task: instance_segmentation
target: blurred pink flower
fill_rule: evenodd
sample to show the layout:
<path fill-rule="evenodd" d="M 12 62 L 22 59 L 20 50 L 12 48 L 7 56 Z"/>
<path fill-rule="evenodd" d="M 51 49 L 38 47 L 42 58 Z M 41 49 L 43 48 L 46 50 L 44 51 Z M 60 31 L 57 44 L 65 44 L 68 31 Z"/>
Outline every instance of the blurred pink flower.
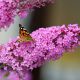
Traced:
<path fill-rule="evenodd" d="M 46 3 L 49 3 L 53 1 L 51 0 L 0 0 L 0 28 L 7 28 L 11 25 L 10 24 L 14 22 L 14 18 L 17 14 L 18 15 L 21 17 L 25 18 L 31 9 L 36 8 L 34 7 L 38 7 L 38 8 L 42 6 L 45 6 Z"/>
<path fill-rule="evenodd" d="M 11 72 L 5 71 L 0 70 L 0 80 L 20 80 L 18 74 L 16 72 L 12 71 Z"/>
<path fill-rule="evenodd" d="M 8 71 L 0 70 L 0 80 L 31 80 L 31 73 L 29 71 L 25 72 L 25 75 L 24 73 L 21 79 L 21 76 L 19 74 L 22 74 L 20 73 L 18 74 L 16 71 Z"/>

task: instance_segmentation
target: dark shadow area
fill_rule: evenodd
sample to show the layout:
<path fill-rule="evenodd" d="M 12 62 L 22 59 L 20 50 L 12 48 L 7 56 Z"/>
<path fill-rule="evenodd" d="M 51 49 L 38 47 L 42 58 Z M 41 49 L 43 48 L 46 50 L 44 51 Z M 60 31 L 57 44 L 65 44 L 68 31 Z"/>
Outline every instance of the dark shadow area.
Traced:
<path fill-rule="evenodd" d="M 40 80 L 40 68 L 35 68 L 37 69 L 33 69 L 32 74 L 32 80 Z"/>
<path fill-rule="evenodd" d="M 50 25 L 47 23 L 46 24 L 46 19 L 48 19 L 48 14 L 49 8 L 53 6 L 55 4 L 50 4 L 47 6 L 39 8 L 35 8 L 35 11 L 33 11 L 33 15 L 31 19 L 29 27 L 29 31 L 31 32 L 37 29 L 43 27 L 45 27 L 52 26 Z"/>

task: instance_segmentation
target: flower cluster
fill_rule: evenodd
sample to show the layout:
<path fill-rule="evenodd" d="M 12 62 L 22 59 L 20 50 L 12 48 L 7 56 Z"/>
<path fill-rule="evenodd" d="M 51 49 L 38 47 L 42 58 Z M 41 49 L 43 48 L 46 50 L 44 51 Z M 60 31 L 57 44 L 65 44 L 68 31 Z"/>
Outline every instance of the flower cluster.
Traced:
<path fill-rule="evenodd" d="M 80 29 L 77 24 L 73 24 L 72 26 L 71 24 L 66 27 L 65 25 L 59 26 L 54 26 L 47 28 L 40 28 L 40 29 L 35 31 L 30 34 L 32 36 L 33 40 L 34 41 L 26 42 L 21 42 L 23 43 L 17 42 L 18 38 L 9 42 L 6 44 L 1 46 L 0 49 L 0 63 L 2 63 L 8 65 L 10 68 L 11 66 L 13 70 L 21 71 L 22 70 L 33 70 L 31 69 L 36 68 L 40 66 L 46 61 L 52 60 L 50 59 L 56 60 L 61 57 L 64 52 L 68 51 L 73 49 L 79 45 L 80 45 Z"/>
<path fill-rule="evenodd" d="M 52 0 L 0 0 L 0 30 L 1 28 L 5 28 L 9 27 L 12 22 L 14 22 L 14 17 L 17 15 L 21 16 L 19 17 L 23 17 L 27 16 L 27 12 L 29 12 L 32 8 L 36 7 L 45 6 L 46 3 L 52 2 Z"/>
<path fill-rule="evenodd" d="M 6 28 L 6 26 L 9 27 L 11 23 L 12 21 L 13 23 L 13 19 L 16 13 L 16 10 L 17 4 L 13 3 L 9 3 L 8 0 L 4 1 L 5 0 L 0 0 L 0 28 Z"/>

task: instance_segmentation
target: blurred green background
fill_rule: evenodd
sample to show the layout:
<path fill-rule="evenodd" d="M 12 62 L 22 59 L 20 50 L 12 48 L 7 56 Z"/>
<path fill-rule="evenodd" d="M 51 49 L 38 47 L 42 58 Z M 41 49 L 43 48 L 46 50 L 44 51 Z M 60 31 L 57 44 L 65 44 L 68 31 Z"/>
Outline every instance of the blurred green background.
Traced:
<path fill-rule="evenodd" d="M 18 36 L 19 27 L 18 26 L 20 22 L 23 26 L 25 26 L 26 30 L 27 28 L 29 32 L 31 32 L 41 27 L 47 27 L 55 25 L 72 24 L 78 23 L 80 26 L 80 0 L 56 0 L 54 4 L 51 4 L 46 6 L 39 9 L 36 8 L 33 12 L 28 15 L 27 18 L 23 19 L 21 19 L 17 16 L 15 19 L 15 21 L 11 26 L 6 32 L 3 29 L 0 33 L 0 44 L 3 43 L 7 42 L 10 38 L 14 38 L 14 37 Z M 80 47 L 76 49 L 75 50 L 75 51 L 71 53 L 65 53 L 59 60 L 48 62 L 43 65 L 41 69 L 34 70 L 33 73 L 34 80 L 80 80 Z"/>

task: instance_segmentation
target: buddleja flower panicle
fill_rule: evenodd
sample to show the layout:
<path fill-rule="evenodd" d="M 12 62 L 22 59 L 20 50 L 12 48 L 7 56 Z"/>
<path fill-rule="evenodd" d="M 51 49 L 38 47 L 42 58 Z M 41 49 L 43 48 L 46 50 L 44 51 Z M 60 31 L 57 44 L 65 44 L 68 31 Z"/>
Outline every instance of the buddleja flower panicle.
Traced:
<path fill-rule="evenodd" d="M 31 69 L 36 68 L 40 66 L 45 63 L 45 62 L 50 60 L 53 59 L 51 60 L 56 60 L 60 58 L 63 54 L 64 52 L 69 51 L 73 49 L 79 45 L 80 45 L 80 29 L 77 24 L 73 24 L 72 26 L 71 24 L 66 27 L 65 25 L 59 26 L 54 26 L 47 28 L 41 28 L 35 31 L 34 31 L 30 34 L 35 41 L 27 42 L 23 42 L 21 43 L 17 42 L 18 37 L 14 40 L 12 40 L 6 44 L 2 45 L 0 49 L 0 63 L 5 63 L 10 66 L 14 70 L 20 71 L 25 69 L 28 70 L 33 70 Z"/>
<path fill-rule="evenodd" d="M 14 22 L 14 17 L 18 15 L 21 17 L 25 18 L 30 11 L 30 10 L 36 8 L 34 7 L 39 7 L 44 6 L 44 4 L 51 2 L 53 1 L 51 0 L 0 0 L 0 29 L 3 28 L 7 28 L 11 25 L 10 24 Z"/>

